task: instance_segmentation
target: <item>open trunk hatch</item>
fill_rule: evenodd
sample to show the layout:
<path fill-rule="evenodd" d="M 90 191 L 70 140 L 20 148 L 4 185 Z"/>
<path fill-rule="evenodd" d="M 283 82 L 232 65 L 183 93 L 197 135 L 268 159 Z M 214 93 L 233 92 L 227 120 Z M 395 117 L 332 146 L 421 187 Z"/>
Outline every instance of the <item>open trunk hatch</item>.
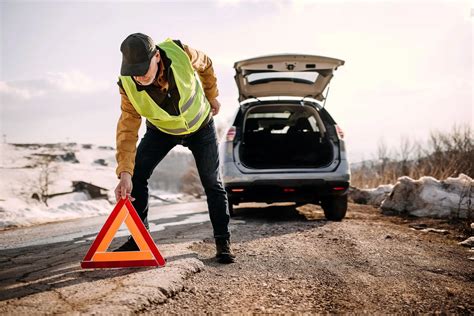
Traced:
<path fill-rule="evenodd" d="M 333 72 L 340 66 L 344 64 L 343 60 L 321 56 L 293 54 L 285 54 L 281 55 L 275 55 L 265 56 L 238 61 L 234 65 L 236 72 L 235 78 L 239 92 L 239 102 L 251 98 L 257 98 L 267 96 L 288 96 L 311 97 L 320 101 L 324 100 L 323 92 L 333 76 Z"/>

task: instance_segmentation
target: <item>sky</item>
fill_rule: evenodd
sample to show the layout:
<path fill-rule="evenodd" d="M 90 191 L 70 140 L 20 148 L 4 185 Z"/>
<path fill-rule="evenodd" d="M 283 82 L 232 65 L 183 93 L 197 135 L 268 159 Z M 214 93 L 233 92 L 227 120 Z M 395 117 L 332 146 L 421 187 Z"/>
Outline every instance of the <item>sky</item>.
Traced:
<path fill-rule="evenodd" d="M 120 43 L 130 34 L 137 32 L 148 34 L 158 43 L 168 38 L 177 39 L 209 56 L 217 76 L 221 111 L 215 118 L 219 126 L 228 127 L 238 106 L 233 64 L 237 61 L 258 56 L 283 53 L 322 55 L 344 60 L 345 64 L 336 71 L 331 83 L 326 108 L 344 132 L 349 158 L 353 162 L 375 157 L 378 145 L 383 141 L 389 148 L 398 149 L 402 138 L 425 143 L 431 131 L 450 131 L 454 124 L 473 124 L 473 10 L 470 1 L 302 1 L 217 0 L 213 1 L 28 1 L 1 1 L 0 100 L 0 132 L 4 141 L 11 143 L 50 142 L 73 142 L 115 146 L 116 125 L 120 114 L 120 99 L 117 83 L 121 61 Z M 142 122 L 140 138 L 146 129 Z"/>

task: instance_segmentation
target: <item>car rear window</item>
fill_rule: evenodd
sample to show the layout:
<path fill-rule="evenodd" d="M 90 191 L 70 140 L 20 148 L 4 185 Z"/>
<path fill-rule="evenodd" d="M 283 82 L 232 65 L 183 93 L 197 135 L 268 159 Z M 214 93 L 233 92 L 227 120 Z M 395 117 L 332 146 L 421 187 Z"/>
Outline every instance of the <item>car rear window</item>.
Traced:
<path fill-rule="evenodd" d="M 265 131 L 271 134 L 285 134 L 291 132 L 319 132 L 317 125 L 316 118 L 313 116 L 294 118 L 290 118 L 293 113 L 289 111 L 285 111 L 283 112 L 250 113 L 248 113 L 245 125 L 245 132 L 250 133 L 261 132 Z"/>
<path fill-rule="evenodd" d="M 265 83 L 271 81 L 287 81 L 312 84 L 315 83 L 318 76 L 318 72 L 261 72 L 257 73 L 252 73 L 246 76 L 249 84 L 258 84 Z"/>
<path fill-rule="evenodd" d="M 247 118 L 249 119 L 254 118 L 274 118 L 287 119 L 290 117 L 291 113 L 290 111 L 284 111 L 286 112 L 270 113 L 253 113 L 249 114 Z"/>

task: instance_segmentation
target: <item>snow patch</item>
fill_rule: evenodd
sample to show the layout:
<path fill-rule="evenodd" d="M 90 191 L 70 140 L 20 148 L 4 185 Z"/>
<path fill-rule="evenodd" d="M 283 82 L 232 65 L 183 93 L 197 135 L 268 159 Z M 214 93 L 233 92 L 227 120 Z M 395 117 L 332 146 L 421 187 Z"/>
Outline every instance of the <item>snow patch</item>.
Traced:
<path fill-rule="evenodd" d="M 474 247 L 474 236 L 472 236 L 463 241 L 458 243 L 459 244 L 466 247 Z"/>
<path fill-rule="evenodd" d="M 0 228 L 4 228 L 20 226 L 27 226 L 44 223 L 62 220 L 67 220 L 79 218 L 109 214 L 113 207 L 108 201 L 103 199 L 99 200 L 90 200 L 86 194 L 78 192 L 56 197 L 50 199 L 47 206 L 40 202 L 36 201 L 26 202 L 17 198 L 10 198 L 0 204 L 1 209 L 0 216 Z"/>
<path fill-rule="evenodd" d="M 415 216 L 424 217 L 447 218 L 445 217 L 467 218 L 469 213 L 473 211 L 473 199 L 472 192 L 474 181 L 468 176 L 462 173 L 456 178 L 451 177 L 441 181 L 434 178 L 426 176 L 416 180 L 406 176 L 399 178 L 392 191 L 383 201 L 381 205 L 382 210 L 387 211 L 394 211 L 400 213 L 407 213 Z"/>

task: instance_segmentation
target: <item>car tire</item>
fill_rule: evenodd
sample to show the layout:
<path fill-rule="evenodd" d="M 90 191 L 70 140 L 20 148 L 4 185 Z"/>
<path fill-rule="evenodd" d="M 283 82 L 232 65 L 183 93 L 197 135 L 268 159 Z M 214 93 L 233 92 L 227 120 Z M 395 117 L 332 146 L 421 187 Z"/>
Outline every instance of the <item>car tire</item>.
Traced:
<path fill-rule="evenodd" d="M 332 221 L 341 221 L 345 217 L 348 206 L 348 199 L 347 195 L 343 195 L 345 196 L 327 198 L 321 201 L 321 206 L 323 209 L 326 219 Z"/>

